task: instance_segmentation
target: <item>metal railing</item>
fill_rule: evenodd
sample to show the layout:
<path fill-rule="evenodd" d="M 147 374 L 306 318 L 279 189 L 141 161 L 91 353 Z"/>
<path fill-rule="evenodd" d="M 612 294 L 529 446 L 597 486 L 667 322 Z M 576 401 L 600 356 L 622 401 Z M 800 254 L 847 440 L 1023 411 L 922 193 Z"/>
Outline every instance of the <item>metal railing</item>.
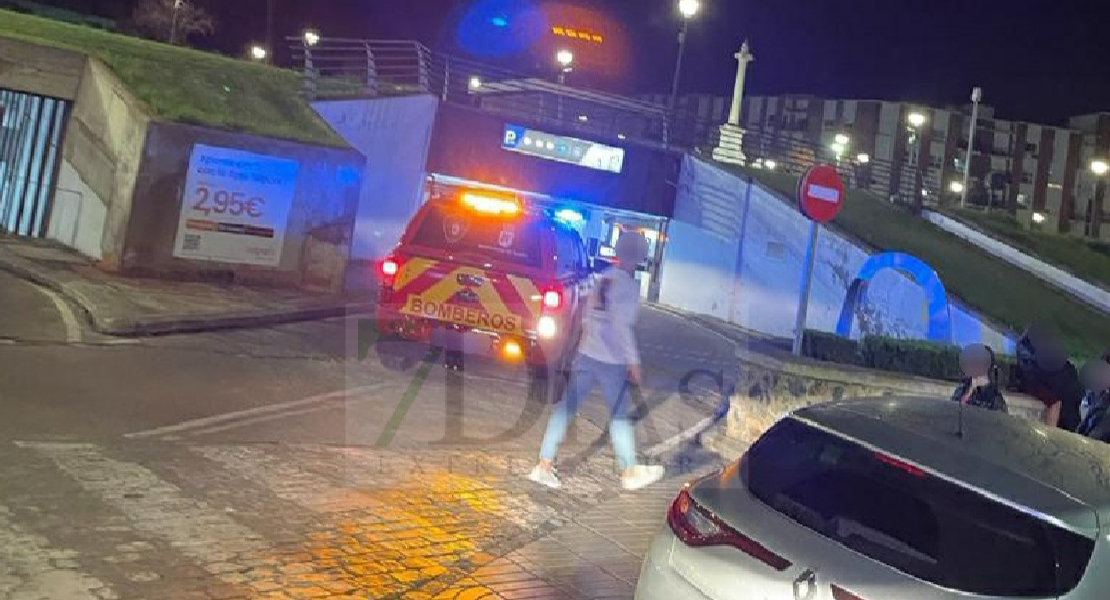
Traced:
<path fill-rule="evenodd" d="M 612 141 L 627 140 L 679 150 L 696 151 L 708 156 L 718 143 L 722 123 L 698 115 L 696 107 L 680 107 L 672 111 L 660 103 L 567 85 L 558 74 L 530 75 L 436 52 L 416 41 L 322 38 L 309 47 L 302 38 L 289 38 L 294 67 L 304 73 L 305 94 L 313 99 L 368 97 L 430 93 L 445 102 L 523 121 L 521 125 L 554 127 L 561 131 Z M 938 172 L 929 168 L 919 175 L 912 163 L 894 164 L 875 159 L 859 165 L 854 156 L 838 159 L 831 149 L 796 138 L 797 133 L 774 128 L 749 130 L 744 137 L 743 150 L 754 166 L 771 166 L 798 175 L 817 162 L 838 164 L 849 186 L 862 187 L 897 202 L 912 205 L 915 195 L 925 191 L 924 204 L 933 204 L 941 191 Z"/>
<path fill-rule="evenodd" d="M 909 162 L 892 162 L 869 156 L 866 162 L 858 161 L 856 152 L 839 156 L 831 148 L 795 137 L 788 132 L 752 128 L 746 129 L 743 138 L 743 152 L 752 168 L 772 170 L 799 176 L 815 164 L 822 163 L 836 166 L 845 182 L 850 187 L 868 190 L 895 203 L 912 206 L 916 195 L 921 195 L 922 206 L 932 206 L 938 204 L 942 200 L 941 175 L 936 169 L 920 170 Z M 708 155 L 716 144 L 711 137 L 711 143 L 699 148 L 700 153 Z"/>
<path fill-rule="evenodd" d="M 305 92 L 310 98 L 369 97 L 423 93 L 435 95 L 443 101 L 523 120 L 536 125 L 550 124 L 569 131 L 617 140 L 630 139 L 665 145 L 676 144 L 669 132 L 672 119 L 665 107 L 632 98 L 567 85 L 556 78 L 524 74 L 461 58 L 433 52 L 418 42 L 322 38 L 314 45 L 308 46 L 299 38 L 289 38 L 295 68 L 305 74 Z"/>

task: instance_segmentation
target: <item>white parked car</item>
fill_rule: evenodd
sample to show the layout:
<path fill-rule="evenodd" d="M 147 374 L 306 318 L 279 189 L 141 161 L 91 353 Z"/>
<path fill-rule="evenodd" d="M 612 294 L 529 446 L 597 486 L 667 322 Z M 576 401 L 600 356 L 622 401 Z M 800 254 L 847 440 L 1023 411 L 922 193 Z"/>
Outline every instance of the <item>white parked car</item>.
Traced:
<path fill-rule="evenodd" d="M 1047 598 L 1110 600 L 1110 446 L 1009 415 L 938 400 L 899 398 L 830 403 L 799 410 L 774 425 L 738 462 L 709 477 L 689 484 L 676 498 L 667 515 L 668 529 L 653 541 L 642 568 L 636 600 L 915 600 Z"/>

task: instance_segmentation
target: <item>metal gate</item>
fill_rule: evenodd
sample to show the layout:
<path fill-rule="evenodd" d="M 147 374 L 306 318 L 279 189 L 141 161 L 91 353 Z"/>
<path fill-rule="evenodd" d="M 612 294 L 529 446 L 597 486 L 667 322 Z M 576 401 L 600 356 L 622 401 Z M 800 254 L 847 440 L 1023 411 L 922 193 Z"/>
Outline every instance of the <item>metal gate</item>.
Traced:
<path fill-rule="evenodd" d="M 41 238 L 45 234 L 61 150 L 60 146 L 69 104 L 65 100 L 0 89 L 0 232 Z"/>

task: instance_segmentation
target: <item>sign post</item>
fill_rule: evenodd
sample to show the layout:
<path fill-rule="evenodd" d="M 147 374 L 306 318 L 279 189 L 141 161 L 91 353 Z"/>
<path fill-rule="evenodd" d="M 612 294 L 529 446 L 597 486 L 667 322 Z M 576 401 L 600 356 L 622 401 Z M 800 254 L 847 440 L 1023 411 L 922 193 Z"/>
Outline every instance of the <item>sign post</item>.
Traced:
<path fill-rule="evenodd" d="M 808 244 L 800 284 L 799 303 L 795 327 L 793 345 L 793 354 L 799 357 L 802 353 L 802 343 L 806 325 L 811 285 L 821 224 L 833 220 L 843 206 L 844 192 L 844 184 L 836 169 L 829 165 L 820 164 L 812 167 L 804 174 L 799 183 L 798 192 L 799 210 L 811 221 Z"/>

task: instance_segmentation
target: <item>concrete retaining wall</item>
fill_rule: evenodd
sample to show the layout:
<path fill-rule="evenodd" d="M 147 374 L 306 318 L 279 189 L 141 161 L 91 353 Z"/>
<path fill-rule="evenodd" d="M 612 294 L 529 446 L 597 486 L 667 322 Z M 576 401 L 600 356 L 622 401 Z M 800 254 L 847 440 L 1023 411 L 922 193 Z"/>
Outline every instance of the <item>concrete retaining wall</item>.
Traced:
<path fill-rule="evenodd" d="M 863 398 L 896 395 L 949 398 L 956 387 L 951 383 L 812 361 L 778 358 L 741 349 L 739 353 L 743 365 L 732 404 L 723 426 L 703 440 L 707 447 L 729 458 L 736 456 L 778 420 L 792 411 L 818 403 L 853 398 Z M 1020 394 L 1005 393 L 1010 413 L 1023 418 L 1039 420 L 1044 406 L 1034 399 Z"/>
<path fill-rule="evenodd" d="M 84 54 L 12 39 L 0 37 L 0 87 L 16 91 L 74 101 L 78 93 L 78 88 L 87 58 Z"/>
<path fill-rule="evenodd" d="M 126 231 L 132 205 L 132 198 L 145 140 L 151 119 L 145 106 L 99 60 L 87 59 L 85 63 L 65 134 L 62 157 L 48 232 L 49 237 L 100 261 L 103 268 L 114 272 L 121 267 Z"/>
<path fill-rule="evenodd" d="M 127 274 L 190 279 L 214 279 L 231 282 L 303 287 L 327 291 L 341 291 L 357 212 L 365 158 L 356 151 L 315 146 L 179 124 L 152 123 L 147 135 L 127 230 L 127 241 L 122 268 Z M 271 157 L 296 161 L 299 166 L 279 262 L 276 267 L 176 258 L 174 251 L 191 154 L 196 144 L 250 152 Z"/>

